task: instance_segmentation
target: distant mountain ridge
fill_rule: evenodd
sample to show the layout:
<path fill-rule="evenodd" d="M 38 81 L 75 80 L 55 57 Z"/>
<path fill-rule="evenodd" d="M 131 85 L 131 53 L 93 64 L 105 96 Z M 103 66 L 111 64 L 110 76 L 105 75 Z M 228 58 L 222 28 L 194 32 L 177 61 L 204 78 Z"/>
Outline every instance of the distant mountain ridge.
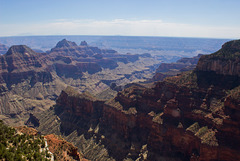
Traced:
<path fill-rule="evenodd" d="M 54 46 L 59 40 L 66 39 L 79 43 L 83 40 L 86 40 L 89 44 L 97 46 L 101 48 L 127 48 L 129 49 L 134 48 L 138 48 L 154 50 L 158 49 L 165 50 L 175 50 L 180 51 L 184 50 L 188 51 L 192 50 L 192 51 L 201 49 L 210 53 L 215 51 L 219 49 L 223 43 L 231 40 L 227 39 L 195 38 L 190 38 L 168 37 L 155 37 L 133 36 L 83 36 L 79 35 L 68 36 L 64 35 L 64 36 L 58 35 L 60 36 L 29 36 L 7 37 L 0 37 L 0 42 L 5 45 L 10 46 L 17 44 L 24 44 L 33 48 L 43 49 L 48 50 Z"/>

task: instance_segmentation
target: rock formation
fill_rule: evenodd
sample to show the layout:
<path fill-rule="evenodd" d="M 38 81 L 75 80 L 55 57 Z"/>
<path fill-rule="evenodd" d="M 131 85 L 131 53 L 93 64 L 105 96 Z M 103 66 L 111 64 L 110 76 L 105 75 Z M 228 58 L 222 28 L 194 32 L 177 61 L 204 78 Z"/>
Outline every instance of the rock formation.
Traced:
<path fill-rule="evenodd" d="M 7 123 L 13 126 L 23 125 L 31 114 L 41 112 L 52 106 L 62 90 L 66 88 L 69 85 L 77 88 L 79 92 L 89 91 L 96 95 L 107 90 L 111 92 L 105 92 L 102 98 L 112 97 L 117 93 L 112 90 L 109 87 L 112 82 L 123 85 L 134 80 L 140 80 L 150 73 L 151 69 L 151 66 L 157 63 L 153 58 L 145 57 L 135 63 L 128 60 L 127 57 L 118 58 L 120 54 L 113 50 L 101 49 L 84 44 L 78 46 L 76 43 L 65 40 L 58 42 L 52 50 L 46 53 L 38 53 L 24 45 L 17 45 L 10 47 L 6 54 L 0 56 L 0 117 Z"/>
<path fill-rule="evenodd" d="M 62 39 L 64 40 L 58 42 L 55 48 L 59 48 L 70 47 L 75 47 L 78 45 L 74 42 L 68 41 L 66 39 Z"/>
<path fill-rule="evenodd" d="M 80 62 L 89 63 L 89 62 L 98 64 L 99 65 L 104 68 L 114 69 L 114 68 L 118 67 L 117 61 L 118 62 L 122 62 L 126 63 L 131 62 L 135 62 L 140 59 L 138 58 L 141 57 L 152 57 L 147 54 L 141 54 L 143 55 L 135 54 L 120 54 L 116 52 L 118 51 L 105 49 L 100 49 L 97 47 L 93 47 L 88 45 L 86 41 L 82 41 L 80 45 L 79 46 L 74 42 L 68 41 L 64 38 L 63 40 L 57 43 L 57 45 L 48 52 L 51 56 L 61 55 L 62 56 L 71 56 L 71 58 L 75 59 Z"/>
<path fill-rule="evenodd" d="M 0 65 L 0 84 L 1 88 L 0 99 L 0 115 L 4 115 L 11 118 L 14 118 L 22 124 L 18 116 L 24 118 L 27 111 L 40 111 L 45 109 L 53 104 L 53 101 L 49 100 L 44 100 L 44 98 L 49 98 L 53 95 L 57 93 L 56 90 L 49 90 L 50 84 L 55 84 L 53 76 L 49 69 L 49 64 L 52 61 L 44 54 L 40 54 L 36 53 L 32 50 L 26 46 L 22 45 L 12 46 L 8 51 L 8 52 L 0 57 L 1 62 Z M 60 86 L 56 86 L 53 88 L 57 88 Z"/>
<path fill-rule="evenodd" d="M 87 42 L 86 41 L 82 41 L 80 44 L 80 46 L 88 46 Z"/>
<path fill-rule="evenodd" d="M 86 158 L 93 160 L 182 160 L 202 160 L 206 161 L 215 160 L 230 160 L 228 161 L 240 160 L 239 148 L 240 142 L 239 102 L 240 98 L 239 91 L 240 82 L 235 82 L 234 86 L 227 86 L 238 78 L 238 74 L 227 70 L 216 70 L 219 69 L 226 69 L 221 67 L 213 68 L 206 68 L 211 61 L 207 55 L 205 60 L 203 56 L 199 61 L 196 70 L 187 72 L 177 76 L 166 78 L 165 81 L 156 83 L 147 87 L 138 85 L 133 85 L 118 93 L 116 97 L 105 102 L 98 100 L 89 94 L 80 94 L 70 87 L 63 91 L 58 98 L 55 107 L 37 116 L 40 124 L 38 130 L 44 133 L 54 133 L 63 135 L 66 139 L 75 143 Z M 234 62 L 239 59 L 237 54 L 240 52 L 238 44 L 240 40 L 226 43 L 219 52 L 228 51 L 228 58 L 234 56 L 234 59 L 227 59 L 217 52 L 211 55 L 213 62 L 217 59 L 221 59 L 222 64 L 217 66 L 225 66 L 224 61 L 230 62 Z M 220 78 L 227 75 L 232 76 L 225 79 L 220 79 L 220 83 L 214 83 L 210 80 L 206 85 L 203 77 L 209 72 L 213 73 Z M 208 77 L 209 80 L 213 77 Z"/>
<path fill-rule="evenodd" d="M 239 63 L 240 59 L 239 50 L 240 42 L 239 40 L 236 40 L 225 43 L 220 50 L 212 54 L 201 57 L 197 65 L 196 69 L 197 73 L 201 78 L 200 80 L 199 78 L 199 83 L 203 84 L 213 84 L 219 86 L 221 86 L 227 88 L 232 88 L 238 86 L 240 81 L 239 79 L 240 75 L 240 68 Z"/>
<path fill-rule="evenodd" d="M 240 41 L 238 40 L 234 40 L 224 44 L 220 50 L 215 53 L 201 57 L 201 58 L 198 63 L 196 70 L 200 71 L 213 72 L 217 74 L 226 75 L 236 76 L 240 76 L 240 67 L 239 63 L 240 59 L 240 51 L 239 53 L 240 47 Z"/>
<path fill-rule="evenodd" d="M 31 49 L 26 46 L 22 45 L 18 45 L 20 46 L 13 46 L 9 49 L 7 53 L 1 57 L 0 58 L 1 59 L 0 70 L 1 77 L 0 81 L 1 83 L 5 82 L 9 88 L 12 84 L 16 84 L 19 82 L 23 79 L 25 79 L 28 77 L 32 77 L 30 84 L 33 85 L 38 81 L 44 82 L 48 82 L 51 81 L 52 77 L 50 73 L 46 71 L 47 67 L 47 63 L 48 61 L 44 54 L 40 54 L 36 53 Z"/>
<path fill-rule="evenodd" d="M 49 151 L 54 154 L 55 160 L 64 161 L 69 160 L 86 161 L 88 160 L 84 159 L 79 153 L 78 150 L 79 149 L 70 143 L 66 141 L 62 138 L 58 136 L 53 134 L 50 134 L 43 137 L 47 140 L 48 148 L 49 146 Z"/>

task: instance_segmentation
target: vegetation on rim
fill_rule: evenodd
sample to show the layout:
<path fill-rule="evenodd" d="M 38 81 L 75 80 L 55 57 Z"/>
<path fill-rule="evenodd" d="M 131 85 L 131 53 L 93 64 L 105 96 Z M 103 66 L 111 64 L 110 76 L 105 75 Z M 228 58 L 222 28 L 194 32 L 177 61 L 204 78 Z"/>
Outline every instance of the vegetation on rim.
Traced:
<path fill-rule="evenodd" d="M 21 133 L 16 131 L 16 129 L 9 127 L 8 126 L 4 124 L 2 120 L 0 120 L 0 160 L 15 161 L 37 160 L 42 161 L 47 161 L 51 159 L 51 156 L 47 147 L 46 148 L 44 137 L 39 135 L 33 136 L 35 135 L 29 135 Z"/>

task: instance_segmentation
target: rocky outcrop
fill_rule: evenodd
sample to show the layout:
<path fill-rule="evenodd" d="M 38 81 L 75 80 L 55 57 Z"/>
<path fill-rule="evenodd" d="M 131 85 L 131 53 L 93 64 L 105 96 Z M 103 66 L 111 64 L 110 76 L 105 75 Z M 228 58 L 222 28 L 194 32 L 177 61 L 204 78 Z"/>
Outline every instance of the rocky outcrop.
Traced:
<path fill-rule="evenodd" d="M 239 54 L 240 52 L 239 48 L 240 46 L 240 40 L 236 40 L 225 43 L 220 50 L 214 53 L 209 55 L 205 55 L 200 58 L 199 61 L 195 70 L 198 76 L 198 84 L 204 85 L 214 84 L 212 85 L 223 87 L 221 88 L 231 89 L 238 86 L 240 82 L 240 72 L 239 74 L 240 68 L 239 64 L 240 58 Z"/>
<path fill-rule="evenodd" d="M 43 54 L 38 54 L 36 53 L 31 49 L 26 46 L 22 45 L 17 45 L 19 46 L 12 46 L 5 55 L 1 56 L 1 66 L 0 64 L 1 73 L 6 72 L 16 73 L 33 70 L 39 70 L 43 69 L 46 63 L 46 59 L 45 59 Z"/>
<path fill-rule="evenodd" d="M 85 159 L 79 154 L 78 150 L 79 149 L 70 143 L 66 141 L 62 138 L 58 136 L 53 134 L 49 134 L 49 135 L 44 136 L 47 141 L 48 147 L 50 152 L 53 153 L 56 160 L 64 161 L 67 160 L 88 161 Z"/>
<path fill-rule="evenodd" d="M 93 105 L 96 100 L 94 97 L 85 93 L 84 94 L 80 94 L 71 87 L 67 87 L 60 95 L 56 101 L 57 105 L 64 107 L 64 111 L 68 112 L 69 113 L 73 113 L 77 116 L 85 117 L 85 116 L 93 114 L 97 109 L 94 109 Z"/>
<path fill-rule="evenodd" d="M 4 84 L 5 83 L 10 90 L 12 89 L 14 85 L 21 83 L 27 80 L 28 80 L 30 85 L 33 86 L 38 82 L 46 83 L 51 82 L 52 82 L 53 78 L 48 68 L 48 64 L 49 60 L 45 55 L 46 54 L 40 54 L 36 53 L 32 50 L 26 46 L 22 45 L 18 45 L 20 46 L 12 46 L 5 55 L 1 56 L 0 58 L 1 62 L 0 67 L 0 83 Z"/>
<path fill-rule="evenodd" d="M 80 46 L 88 46 L 87 42 L 86 41 L 82 41 L 80 44 Z"/>
<path fill-rule="evenodd" d="M 74 47 L 75 46 L 76 48 L 77 44 L 75 42 L 67 41 L 66 39 L 62 39 L 64 40 L 59 41 L 56 46 L 55 48 L 59 48 L 70 47 Z"/>
<path fill-rule="evenodd" d="M 233 40 L 235 41 L 231 41 L 224 44 L 220 50 L 215 53 L 208 55 L 202 56 L 200 59 L 196 68 L 197 71 L 214 72 L 214 73 L 223 75 L 240 76 L 240 64 L 239 66 L 240 58 L 240 54 L 239 56 L 240 50 L 240 40 Z"/>

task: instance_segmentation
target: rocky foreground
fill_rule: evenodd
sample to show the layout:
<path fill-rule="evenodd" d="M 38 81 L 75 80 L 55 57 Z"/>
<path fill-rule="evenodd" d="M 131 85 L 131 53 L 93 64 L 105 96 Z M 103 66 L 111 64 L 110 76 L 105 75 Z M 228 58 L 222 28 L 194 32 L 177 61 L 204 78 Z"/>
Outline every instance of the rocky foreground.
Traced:
<path fill-rule="evenodd" d="M 124 90 L 118 93 L 116 97 L 107 101 L 100 100 L 88 93 L 79 94 L 74 88 L 69 87 L 62 91 L 56 102 L 56 105 L 41 114 L 30 117 L 27 124 L 35 127 L 40 131 L 46 134 L 53 133 L 61 135 L 69 141 L 74 143 L 86 158 L 92 160 L 189 160 L 193 161 L 198 160 L 206 161 L 215 160 L 224 160 L 231 161 L 240 160 L 240 118 L 240 86 L 238 64 L 240 57 L 240 40 L 234 40 L 223 45 L 222 49 L 208 56 L 202 56 L 199 61 L 197 66 L 193 71 L 187 72 L 177 76 L 167 78 L 163 81 L 150 85 L 139 85 L 135 84 Z"/>
<path fill-rule="evenodd" d="M 75 160 L 80 161 L 88 161 L 82 157 L 79 153 L 77 148 L 59 136 L 51 134 L 44 136 L 39 134 L 37 130 L 24 126 L 13 128 L 6 125 L 0 119 L 0 128 L 1 126 L 0 135 L 0 160 L 16 160 L 20 161 L 31 160 L 39 160 L 50 161 L 55 160 L 64 161 L 66 160 L 71 161 Z"/>

